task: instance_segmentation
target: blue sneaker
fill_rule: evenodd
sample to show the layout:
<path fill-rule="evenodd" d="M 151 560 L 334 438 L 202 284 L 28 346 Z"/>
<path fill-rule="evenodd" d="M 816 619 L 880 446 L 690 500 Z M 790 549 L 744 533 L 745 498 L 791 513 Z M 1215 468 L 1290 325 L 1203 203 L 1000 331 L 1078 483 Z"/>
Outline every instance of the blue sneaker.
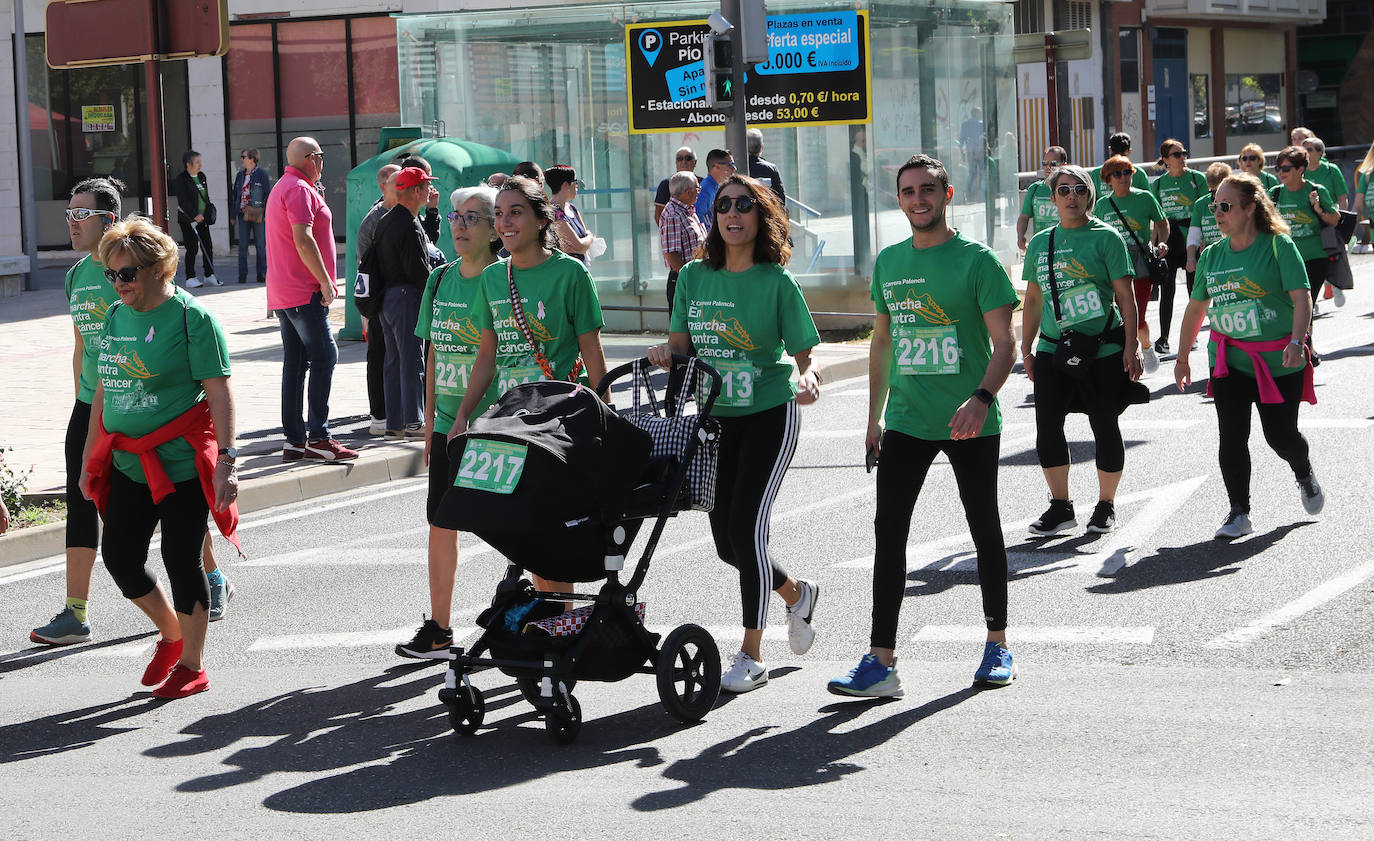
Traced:
<path fill-rule="evenodd" d="M 827 683 L 828 692 L 838 695 L 857 697 L 902 697 L 904 693 L 902 688 L 895 661 L 892 667 L 884 666 L 875 654 L 864 654 L 857 665 L 846 676 L 833 679 Z"/>
<path fill-rule="evenodd" d="M 1003 686 L 1010 684 L 1016 677 L 1016 671 L 1011 652 L 999 643 L 988 641 L 985 646 L 983 658 L 975 674 L 974 685 Z"/>
<path fill-rule="evenodd" d="M 228 604 L 235 594 L 235 590 L 231 582 L 222 574 L 209 577 L 210 590 L 209 621 L 213 622 L 221 620 L 226 613 Z"/>
<path fill-rule="evenodd" d="M 29 637 L 32 642 L 49 645 L 70 645 L 89 641 L 91 634 L 90 624 L 78 620 L 72 607 L 67 606 L 47 624 L 32 630 Z"/>

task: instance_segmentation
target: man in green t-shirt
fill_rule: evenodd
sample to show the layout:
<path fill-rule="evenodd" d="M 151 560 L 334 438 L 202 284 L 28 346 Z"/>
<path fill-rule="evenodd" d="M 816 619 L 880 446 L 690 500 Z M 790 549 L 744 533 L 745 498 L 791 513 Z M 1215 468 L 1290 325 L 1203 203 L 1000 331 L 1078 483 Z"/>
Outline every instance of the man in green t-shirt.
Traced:
<path fill-rule="evenodd" d="M 1129 160 L 1132 148 L 1132 140 L 1129 134 L 1125 132 L 1117 132 L 1108 138 L 1108 157 L 1123 156 Z M 1103 166 L 1100 165 L 1089 170 L 1094 183 L 1095 194 L 1099 197 L 1105 195 L 1111 191 L 1111 184 L 1104 181 L 1102 174 Z M 1141 166 L 1135 166 L 1131 176 L 1131 187 L 1134 189 L 1149 190 L 1149 179 Z"/>
<path fill-rule="evenodd" d="M 1046 180 L 1060 167 L 1068 162 L 1067 152 L 1062 146 L 1050 146 L 1044 152 L 1041 171 L 1044 178 L 1031 184 L 1028 188 L 1024 197 L 1017 223 L 1017 239 L 1018 249 L 1024 251 L 1027 241 L 1031 235 L 1054 225 L 1058 218 Z"/>
<path fill-rule="evenodd" d="M 1006 641 L 1007 607 L 1007 563 L 996 493 L 1001 417 L 995 396 L 1009 374 L 1015 358 L 1011 314 L 1019 299 L 1004 267 L 987 247 L 961 236 L 945 219 L 954 192 L 943 164 L 927 155 L 916 155 L 897 172 L 897 199 L 912 229 L 912 238 L 885 249 L 876 260 L 871 295 L 875 305 L 875 328 L 870 352 L 868 454 L 878 464 L 871 650 L 849 674 L 829 682 L 829 691 L 839 695 L 896 696 L 902 693 L 895 655 L 898 615 L 906 584 L 906 546 L 914 506 L 930 465 L 941 452 L 949 458 L 977 553 L 987 640 L 974 683 L 1006 685 L 1016 676 Z"/>

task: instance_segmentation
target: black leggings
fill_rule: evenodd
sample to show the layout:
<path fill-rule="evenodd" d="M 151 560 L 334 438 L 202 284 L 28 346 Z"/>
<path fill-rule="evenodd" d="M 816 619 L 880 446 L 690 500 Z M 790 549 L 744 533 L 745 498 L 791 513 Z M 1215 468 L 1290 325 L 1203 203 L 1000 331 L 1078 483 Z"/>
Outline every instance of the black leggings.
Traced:
<path fill-rule="evenodd" d="M 174 492 L 155 505 L 149 486 L 132 480 L 116 469 L 112 469 L 108 500 L 106 504 L 102 553 L 107 568 L 122 594 L 130 600 L 147 596 L 156 587 L 156 581 L 146 568 L 151 538 L 155 527 L 161 526 L 161 553 L 170 584 L 173 605 L 177 613 L 191 615 L 197 603 L 208 608 L 210 592 L 202 561 L 203 542 L 206 534 L 209 509 L 198 477 L 176 483 Z"/>
<path fill-rule="evenodd" d="M 370 417 L 379 420 L 385 420 L 387 416 L 384 383 L 384 364 L 386 352 L 385 332 L 382 327 L 380 315 L 369 319 L 367 334 L 366 365 L 366 383 Z"/>
<path fill-rule="evenodd" d="M 1036 353 L 1034 364 L 1034 396 L 1037 433 L 1037 455 L 1041 468 L 1061 467 L 1071 463 L 1064 427 L 1068 412 L 1092 408 L 1087 413 L 1096 448 L 1095 457 L 1098 470 L 1108 473 L 1120 472 L 1124 466 L 1124 444 L 1118 422 L 1119 415 L 1118 406 L 1122 363 L 1120 354 L 1115 353 L 1095 360 L 1088 377 L 1079 382 L 1053 368 L 1053 354 L 1043 351 Z M 1088 392 L 1093 395 L 1094 407 L 1080 406 L 1084 398 L 1079 392 Z"/>
<path fill-rule="evenodd" d="M 70 548 L 84 548 L 95 550 L 99 544 L 99 517 L 95 504 L 82 495 L 79 484 L 82 467 L 82 457 L 87 436 L 92 405 L 78 399 L 74 404 L 66 434 L 64 450 L 65 455 L 67 504 L 66 534 L 65 547 Z"/>
<path fill-rule="evenodd" d="M 997 477 L 1000 435 L 955 441 L 924 440 L 890 430 L 883 433 L 877 479 L 872 625 L 870 645 L 879 648 L 895 649 L 899 613 L 906 586 L 906 549 L 914 506 L 932 461 L 942 451 L 948 455 L 977 554 L 978 574 L 986 625 L 991 632 L 1007 629 L 1008 565 L 997 501 Z"/>
<path fill-rule="evenodd" d="M 1260 403 L 1256 379 L 1233 369 L 1229 376 L 1211 379 L 1210 383 L 1219 425 L 1219 464 L 1231 509 L 1248 512 L 1250 508 L 1251 459 L 1248 445 L 1251 428 L 1251 405 L 1257 407 L 1264 436 L 1271 449 L 1291 467 L 1296 477 L 1304 478 L 1312 472 L 1308 443 L 1298 429 L 1297 419 L 1305 382 L 1305 371 L 1276 377 L 1275 381 L 1284 398 L 1282 403 Z"/>
<path fill-rule="evenodd" d="M 785 583 L 789 575 L 770 557 L 768 550 L 771 509 L 796 448 L 799 434 L 799 412 L 794 400 L 782 405 L 746 416 L 720 418 L 721 432 L 715 502 L 709 518 L 718 556 L 738 570 L 741 590 L 743 627 L 763 630 L 767 622 L 769 593 Z"/>
<path fill-rule="evenodd" d="M 193 224 L 182 218 L 180 222 L 184 246 L 186 250 L 185 267 L 187 279 L 196 275 L 195 267 L 197 250 L 200 250 L 204 276 L 214 275 L 213 256 L 213 248 L 209 228 L 205 223 Z"/>
<path fill-rule="evenodd" d="M 1169 340 L 1173 315 L 1177 269 L 1185 269 L 1185 278 L 1187 293 L 1191 296 L 1195 279 L 1195 272 L 1186 272 L 1186 243 L 1189 227 L 1188 223 L 1171 219 L 1166 258 L 1169 267 L 1168 280 L 1160 287 L 1159 312 L 1160 331 L 1159 338 Z"/>

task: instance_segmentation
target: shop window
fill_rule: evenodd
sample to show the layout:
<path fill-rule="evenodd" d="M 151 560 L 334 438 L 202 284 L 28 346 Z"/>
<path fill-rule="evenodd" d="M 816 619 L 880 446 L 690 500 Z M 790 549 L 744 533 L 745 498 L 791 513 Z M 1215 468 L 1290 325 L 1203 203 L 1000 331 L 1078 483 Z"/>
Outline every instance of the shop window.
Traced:
<path fill-rule="evenodd" d="M 237 25 L 232 30 L 232 48 L 226 56 L 225 71 L 230 142 L 229 154 L 236 159 L 232 163 L 236 172 L 238 152 L 247 148 L 258 148 L 260 155 L 259 165 L 275 180 L 281 173 L 276 134 L 275 75 L 273 67 L 273 37 L 271 24 Z"/>
<path fill-rule="evenodd" d="M 350 34 L 353 76 L 356 82 L 353 88 L 354 139 L 355 161 L 363 161 L 377 154 L 381 127 L 399 125 L 400 113 L 395 19 L 388 17 L 373 17 L 350 20 Z"/>
<path fill-rule="evenodd" d="M 1140 87 L 1138 28 L 1121 28 L 1119 32 L 1119 48 L 1121 88 L 1121 93 L 1139 93 Z"/>
<path fill-rule="evenodd" d="M 1226 74 L 1226 124 L 1228 134 L 1245 135 L 1283 132 L 1282 93 L 1282 74 L 1267 74 Z"/>
<path fill-rule="evenodd" d="M 1190 74 L 1190 85 L 1192 97 L 1192 111 L 1193 115 L 1194 137 L 1202 138 L 1211 136 L 1210 116 L 1209 77 L 1205 74 Z"/>
<path fill-rule="evenodd" d="M 346 190 L 346 177 L 353 164 L 353 148 L 350 127 L 348 52 L 340 47 L 346 43 L 346 21 L 336 20 L 290 22 L 277 24 L 278 83 L 280 102 L 281 143 L 286 144 L 294 137 L 305 135 L 315 138 L 325 155 L 325 166 L 322 181 L 327 197 L 336 196 L 335 202 L 341 202 Z"/>

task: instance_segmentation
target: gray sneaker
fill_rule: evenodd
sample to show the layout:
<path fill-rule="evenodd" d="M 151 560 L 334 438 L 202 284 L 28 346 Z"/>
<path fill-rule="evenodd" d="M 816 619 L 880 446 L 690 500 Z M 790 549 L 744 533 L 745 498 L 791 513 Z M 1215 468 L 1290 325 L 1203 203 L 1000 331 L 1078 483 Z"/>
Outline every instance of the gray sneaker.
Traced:
<path fill-rule="evenodd" d="M 70 645 L 89 641 L 92 632 L 89 623 L 78 620 L 72 607 L 67 606 L 47 624 L 32 630 L 29 637 L 32 642 L 49 645 Z"/>
<path fill-rule="evenodd" d="M 1219 540 L 1233 540 L 1253 533 L 1253 527 L 1247 512 L 1232 509 L 1223 525 L 1215 532 L 1215 538 Z"/>
<path fill-rule="evenodd" d="M 1296 479 L 1300 490 L 1302 503 L 1306 512 L 1311 515 L 1319 514 L 1324 508 L 1324 494 L 1315 476 L 1315 472 L 1311 471 L 1306 477 Z"/>
<path fill-rule="evenodd" d="M 209 621 L 215 622 L 224 618 L 229 603 L 235 594 L 235 589 L 229 579 L 221 573 L 218 577 L 218 584 L 212 581 L 210 587 Z"/>
<path fill-rule="evenodd" d="M 789 646 L 794 654 L 801 655 L 805 654 L 813 644 L 816 632 L 812 622 L 814 611 L 819 595 L 819 586 L 813 581 L 803 579 L 798 582 L 801 595 L 795 604 L 787 607 L 787 618 Z"/>

